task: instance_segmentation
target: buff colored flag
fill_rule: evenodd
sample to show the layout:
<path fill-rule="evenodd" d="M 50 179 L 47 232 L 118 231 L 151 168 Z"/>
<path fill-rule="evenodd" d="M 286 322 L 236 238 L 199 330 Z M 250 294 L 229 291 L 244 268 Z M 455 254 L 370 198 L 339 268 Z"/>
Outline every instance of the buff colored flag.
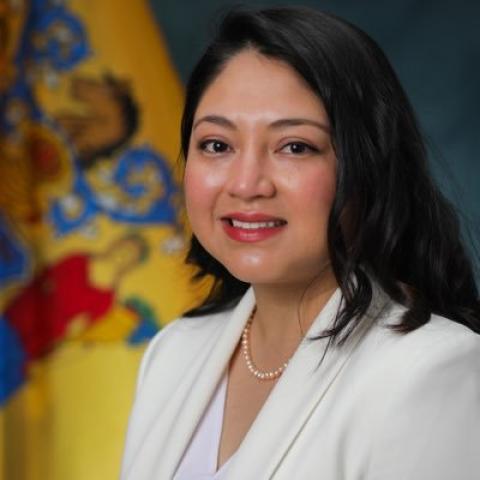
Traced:
<path fill-rule="evenodd" d="M 178 131 L 183 92 L 147 4 L 142 0 L 0 0 L 0 299 L 0 477 L 7 480 L 107 480 L 117 478 L 139 359 L 147 342 L 159 328 L 195 302 L 200 292 L 193 293 L 189 281 L 191 273 L 183 265 L 185 241 L 179 173 L 175 168 L 179 149 Z"/>

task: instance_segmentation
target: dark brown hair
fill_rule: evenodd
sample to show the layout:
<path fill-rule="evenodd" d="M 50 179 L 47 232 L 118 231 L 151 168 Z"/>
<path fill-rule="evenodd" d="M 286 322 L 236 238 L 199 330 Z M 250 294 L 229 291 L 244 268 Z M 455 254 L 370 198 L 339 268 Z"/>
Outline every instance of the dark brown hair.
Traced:
<path fill-rule="evenodd" d="M 188 84 L 181 130 L 183 154 L 186 160 L 194 115 L 202 95 L 230 58 L 246 48 L 252 48 L 266 56 L 284 61 L 300 74 L 324 104 L 331 123 L 332 139 L 337 158 L 337 194 L 329 217 L 328 244 L 332 267 L 344 299 L 344 307 L 337 316 L 334 327 L 325 334 L 337 340 L 345 338 L 361 320 L 372 300 L 372 280 L 393 299 L 408 308 L 397 328 L 401 333 L 413 330 L 429 321 L 431 313 L 441 314 L 480 333 L 480 303 L 472 265 L 461 238 L 459 222 L 453 208 L 433 182 L 428 165 L 426 150 L 413 110 L 393 69 L 379 46 L 360 29 L 334 16 L 315 10 L 294 7 L 252 11 L 236 9 L 227 14 L 219 26 L 218 33 L 194 69 Z M 186 314 L 192 316 L 224 310 L 237 302 L 249 286 L 234 277 L 193 238 L 186 261 L 198 266 L 197 279 L 213 275 L 214 283 L 210 294 L 200 306 Z M 340 220 L 348 205 L 351 220 L 347 239 Z"/>

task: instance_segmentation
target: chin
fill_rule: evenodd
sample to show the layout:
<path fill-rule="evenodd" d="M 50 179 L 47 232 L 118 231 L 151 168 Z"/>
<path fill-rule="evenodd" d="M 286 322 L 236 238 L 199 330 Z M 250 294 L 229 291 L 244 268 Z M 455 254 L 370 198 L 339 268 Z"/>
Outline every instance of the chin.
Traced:
<path fill-rule="evenodd" d="M 270 266 L 264 265 L 229 265 L 225 265 L 230 274 L 241 281 L 250 284 L 269 284 L 284 283 L 288 273 L 276 271 L 276 270 Z"/>
<path fill-rule="evenodd" d="M 308 263 L 288 264 L 281 265 L 277 262 L 226 262 L 222 262 L 232 276 L 245 283 L 256 285 L 268 285 L 303 284 L 308 284 L 317 277 L 321 277 L 327 273 L 322 269 L 320 270 L 311 268 L 312 264 L 319 262 L 317 258 Z M 334 275 L 329 269 L 328 275 Z"/>
<path fill-rule="evenodd" d="M 267 275 L 268 269 L 257 266 L 240 265 L 224 264 L 230 274 L 240 281 L 251 284 L 259 283 L 263 283 L 267 278 L 271 278 L 271 275 Z"/>

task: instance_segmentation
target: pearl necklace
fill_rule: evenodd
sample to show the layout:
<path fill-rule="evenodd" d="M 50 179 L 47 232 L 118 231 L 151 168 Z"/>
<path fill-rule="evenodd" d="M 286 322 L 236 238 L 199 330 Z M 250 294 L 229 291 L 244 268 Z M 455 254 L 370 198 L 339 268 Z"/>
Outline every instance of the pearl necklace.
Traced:
<path fill-rule="evenodd" d="M 262 371 L 257 369 L 252 359 L 250 354 L 250 350 L 249 341 L 251 324 L 257 308 L 254 308 L 243 330 L 242 335 L 242 350 L 246 365 L 251 374 L 255 376 L 258 380 L 273 380 L 279 377 L 283 372 L 288 365 L 288 361 L 276 369 L 272 371 Z"/>

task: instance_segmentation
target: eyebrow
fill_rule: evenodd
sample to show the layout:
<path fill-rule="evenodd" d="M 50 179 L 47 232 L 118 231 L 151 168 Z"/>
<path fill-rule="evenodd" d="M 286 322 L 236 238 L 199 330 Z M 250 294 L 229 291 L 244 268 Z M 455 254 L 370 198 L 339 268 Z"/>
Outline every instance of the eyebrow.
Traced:
<path fill-rule="evenodd" d="M 304 118 L 286 118 L 284 119 L 280 119 L 275 121 L 270 124 L 270 127 L 275 129 L 278 128 L 282 128 L 286 127 L 304 125 L 308 125 L 316 127 L 330 134 L 330 130 L 328 126 L 324 124 L 310 119 Z"/>
<path fill-rule="evenodd" d="M 204 122 L 211 123 L 233 130 L 237 130 L 237 128 L 234 123 L 229 120 L 225 117 L 217 115 L 207 115 L 203 117 L 202 117 L 195 122 L 192 129 L 193 130 L 200 124 Z"/>
<path fill-rule="evenodd" d="M 269 128 L 275 129 L 279 129 L 287 127 L 304 125 L 308 125 L 316 127 L 330 134 L 330 128 L 325 124 L 306 118 L 285 118 L 276 120 L 269 125 Z M 211 123 L 233 130 L 237 130 L 236 125 L 231 121 L 225 117 L 217 115 L 207 115 L 202 117 L 195 122 L 192 129 L 193 130 L 201 123 L 206 122 Z"/>

